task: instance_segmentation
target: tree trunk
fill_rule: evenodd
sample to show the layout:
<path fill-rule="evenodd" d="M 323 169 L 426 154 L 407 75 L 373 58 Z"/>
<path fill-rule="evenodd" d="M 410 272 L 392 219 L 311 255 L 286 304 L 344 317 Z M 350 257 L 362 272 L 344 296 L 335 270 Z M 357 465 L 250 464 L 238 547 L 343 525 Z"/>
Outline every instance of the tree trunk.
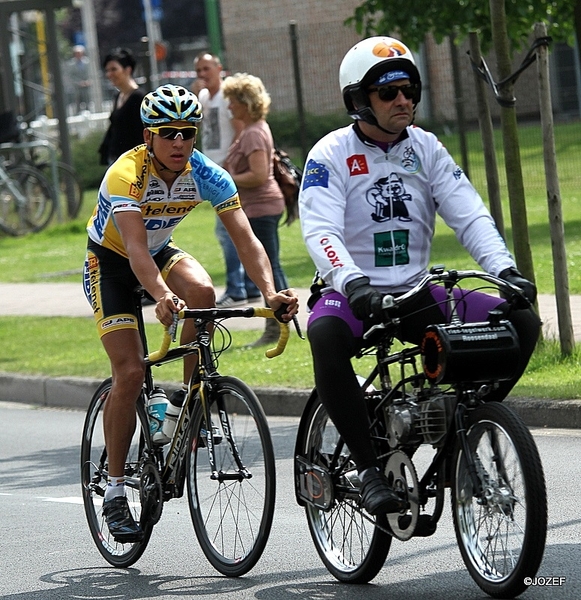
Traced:
<path fill-rule="evenodd" d="M 478 118 L 483 148 L 490 211 L 500 234 L 505 240 L 504 221 L 501 202 L 500 187 L 492 121 L 487 96 L 488 92 L 485 81 L 474 71 L 475 84 L 478 110 Z M 477 32 L 471 32 L 469 36 L 470 44 L 470 53 L 472 61 L 478 66 L 481 64 L 482 58 Z"/>
<path fill-rule="evenodd" d="M 549 219 L 550 227 L 556 300 L 560 342 L 562 355 L 571 355 L 575 344 L 571 313 L 565 243 L 560 191 L 557 169 L 549 75 L 548 48 L 540 45 L 537 49 L 537 61 L 539 81 L 539 91 L 543 137 L 543 145 Z M 535 37 L 539 38 L 547 36 L 545 23 L 536 23 L 535 28 Z"/>
<path fill-rule="evenodd" d="M 505 106 L 501 106 L 501 119 L 505 162 L 512 228 L 514 253 L 517 265 L 523 276 L 534 283 L 535 279 L 532 256 L 530 247 L 523 178 L 522 172 L 514 96 L 514 86 L 512 82 L 508 82 L 499 88 L 502 102 Z M 490 0 L 490 7 L 493 45 L 496 56 L 499 81 L 511 76 L 512 69 L 506 23 L 506 17 L 504 0 Z"/>

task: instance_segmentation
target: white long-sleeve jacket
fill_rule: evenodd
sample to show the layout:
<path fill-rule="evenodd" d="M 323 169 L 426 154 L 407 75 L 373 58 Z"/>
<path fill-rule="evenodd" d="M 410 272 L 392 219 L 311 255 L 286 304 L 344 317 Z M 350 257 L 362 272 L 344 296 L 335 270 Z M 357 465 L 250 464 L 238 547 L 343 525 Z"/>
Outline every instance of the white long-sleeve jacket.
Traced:
<path fill-rule="evenodd" d="M 300 222 L 308 251 L 320 275 L 328 286 L 345 295 L 345 284 L 361 276 L 368 276 L 372 285 L 382 292 L 396 293 L 406 291 L 415 285 L 426 272 L 431 259 L 430 252 L 437 213 L 453 229 L 458 239 L 482 269 L 494 275 L 509 267 L 514 267 L 515 263 L 480 196 L 436 136 L 416 126 L 408 127 L 404 138 L 385 151 L 360 137 L 354 125 L 333 131 L 320 140 L 312 149 L 307 158 L 300 195 Z"/>

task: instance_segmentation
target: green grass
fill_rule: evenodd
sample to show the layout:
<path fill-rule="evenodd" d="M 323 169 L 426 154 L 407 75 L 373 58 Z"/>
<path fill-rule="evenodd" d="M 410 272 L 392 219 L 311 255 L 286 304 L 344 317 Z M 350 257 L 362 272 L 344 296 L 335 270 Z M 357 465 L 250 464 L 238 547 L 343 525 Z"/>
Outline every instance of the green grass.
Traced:
<path fill-rule="evenodd" d="M 109 373 L 108 361 L 98 339 L 91 319 L 41 318 L 16 318 L 0 317 L 0 371 L 66 376 L 106 377 Z M 82 216 L 75 221 L 55 225 L 40 233 L 19 238 L 0 237 L 0 281 L 9 282 L 75 281 L 79 283 L 86 242 L 85 224 L 95 202 L 96 191 L 86 192 Z M 221 372 L 239 376 L 254 386 L 286 386 L 306 389 L 314 385 L 308 343 L 293 335 L 284 356 L 271 360 L 266 359 L 262 351 L 245 349 L 244 345 L 258 337 L 258 331 L 234 331 L 233 346 L 220 357 Z M 552 258 L 539 127 L 522 127 L 520 131 L 530 240 L 538 288 L 541 293 L 554 293 Z M 557 152 L 571 294 L 581 294 L 581 172 L 578 165 L 581 152 L 581 123 L 556 126 Z M 544 342 L 537 350 L 525 374 L 513 393 L 524 396 L 555 398 L 581 398 L 579 347 L 571 357 L 561 358 L 558 343 Z M 220 248 L 214 234 L 214 214 L 208 203 L 203 203 L 176 230 L 175 241 L 195 256 L 207 269 L 216 285 L 224 285 L 224 266 Z M 291 285 L 297 287 L 309 287 L 314 269 L 302 241 L 299 223 L 280 228 L 281 260 Z M 458 269 L 476 266 L 446 226 L 438 222 L 433 248 L 431 264 L 442 263 Z M 481 193 L 486 193 L 482 152 L 477 134 L 469 134 L 470 176 Z M 179 381 L 182 367 L 176 363 L 162 368 L 156 376 L 161 380 Z M 503 192 L 504 211 L 508 242 L 511 247 L 511 236 L 508 200 Z M 442 140 L 455 156 L 459 156 L 457 141 L 454 137 L 442 136 Z M 161 331 L 160 327 L 152 325 L 147 327 L 154 347 Z M 502 163 L 502 152 L 500 142 L 497 150 L 501 183 L 505 181 Z M 357 366 L 357 370 L 364 373 L 367 368 Z"/>

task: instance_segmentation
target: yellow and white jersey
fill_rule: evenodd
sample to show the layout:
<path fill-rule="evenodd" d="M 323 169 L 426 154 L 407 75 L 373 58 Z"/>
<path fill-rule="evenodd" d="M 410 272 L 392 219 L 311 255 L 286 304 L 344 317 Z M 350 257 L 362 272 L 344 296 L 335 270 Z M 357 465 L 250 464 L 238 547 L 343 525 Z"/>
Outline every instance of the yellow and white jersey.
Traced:
<path fill-rule="evenodd" d="M 209 201 L 218 213 L 241 207 L 236 187 L 227 171 L 213 162 L 198 150 L 194 150 L 185 169 L 169 188 L 156 171 L 146 146 L 141 145 L 123 154 L 107 171 L 99 189 L 97 204 L 87 224 L 88 234 L 91 240 L 125 257 L 127 254 L 115 222 L 115 213 L 130 211 L 141 212 L 147 232 L 149 250 L 153 256 L 168 244 L 176 225 L 202 201 Z"/>

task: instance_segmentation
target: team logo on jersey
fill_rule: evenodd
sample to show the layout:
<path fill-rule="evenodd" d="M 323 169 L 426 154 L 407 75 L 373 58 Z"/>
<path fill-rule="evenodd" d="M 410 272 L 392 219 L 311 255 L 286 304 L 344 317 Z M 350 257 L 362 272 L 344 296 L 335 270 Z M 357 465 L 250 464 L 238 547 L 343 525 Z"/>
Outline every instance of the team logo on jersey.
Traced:
<path fill-rule="evenodd" d="M 401 163 L 402 167 L 408 172 L 412 173 L 416 173 L 420 170 L 421 166 L 419 159 L 414 150 L 413 147 L 406 147 L 402 158 Z"/>
<path fill-rule="evenodd" d="M 129 190 L 128 195 L 134 198 L 138 199 L 140 196 L 140 188 L 133 183 L 129 186 Z"/>
<path fill-rule="evenodd" d="M 349 170 L 350 176 L 360 175 L 369 173 L 369 171 L 365 155 L 363 154 L 356 154 L 347 158 L 347 163 Z"/>
<path fill-rule="evenodd" d="M 304 190 L 310 187 L 323 187 L 327 188 L 328 186 L 329 171 L 324 164 L 317 162 L 310 158 L 305 168 L 303 178 L 302 189 Z"/>
<path fill-rule="evenodd" d="M 383 232 L 374 234 L 375 256 L 375 267 L 388 267 L 409 264 L 409 230 L 397 230 L 393 231 Z"/>
<path fill-rule="evenodd" d="M 373 187 L 366 192 L 366 202 L 374 208 L 370 218 L 377 222 L 383 222 L 397 219 L 401 222 L 408 222 L 412 221 L 407 207 L 405 202 L 412 202 L 412 198 L 411 194 L 407 193 L 402 180 L 397 173 L 392 172 L 388 177 L 381 178 L 374 183 Z"/>

